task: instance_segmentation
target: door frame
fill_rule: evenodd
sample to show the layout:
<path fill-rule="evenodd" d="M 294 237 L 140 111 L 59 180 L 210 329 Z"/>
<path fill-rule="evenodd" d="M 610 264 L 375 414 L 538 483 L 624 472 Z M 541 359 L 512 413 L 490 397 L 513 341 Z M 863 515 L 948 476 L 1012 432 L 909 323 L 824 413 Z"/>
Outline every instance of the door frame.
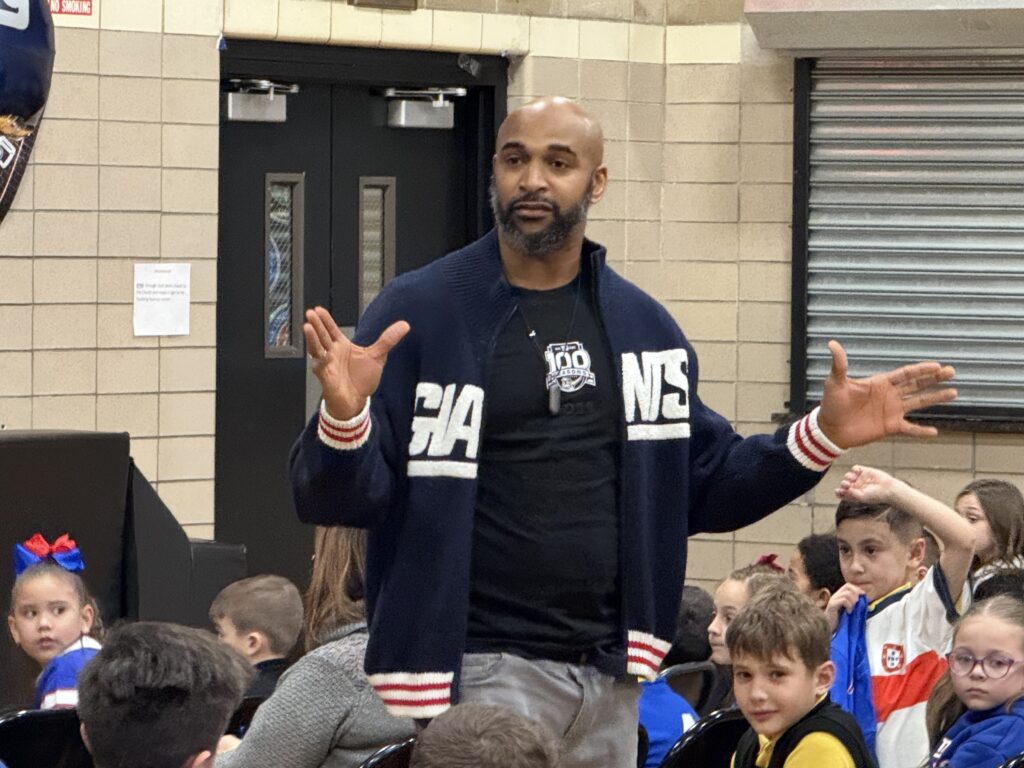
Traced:
<path fill-rule="evenodd" d="M 221 78 L 223 83 L 229 77 L 278 79 L 282 80 L 370 86 L 419 88 L 432 86 L 478 88 L 470 91 L 465 98 L 477 100 L 472 113 L 477 115 L 476 125 L 468 126 L 467 143 L 477 148 L 476 169 L 489 169 L 497 129 L 507 114 L 508 59 L 494 55 L 455 53 L 378 48 L 365 48 L 227 39 L 221 57 Z M 467 167 L 465 181 L 470 208 L 465 219 L 474 225 L 478 238 L 492 227 L 492 217 L 488 194 L 490 172 L 474 174 L 474 168 Z"/>
<path fill-rule="evenodd" d="M 466 126 L 466 147 L 476 154 L 475 163 L 467 163 L 463 180 L 467 192 L 465 219 L 471 240 L 481 236 L 493 226 L 488 190 L 491 173 L 491 158 L 497 129 L 507 112 L 508 61 L 501 56 L 371 48 L 360 48 L 230 39 L 224 43 L 221 55 L 221 80 L 223 85 L 230 78 L 250 78 L 313 84 L 413 88 L 436 87 L 467 87 L 468 114 L 472 119 Z M 222 444 L 221 436 L 225 435 L 226 415 L 220 406 L 221 398 L 230 396 L 223 386 L 219 363 L 215 399 L 215 470 L 214 489 L 215 527 L 224 507 L 219 493 L 221 470 L 229 462 L 246 462 L 244 455 Z M 228 305 L 223 299 L 231 283 L 220 271 L 226 263 L 223 254 L 228 222 L 224 216 L 218 216 L 218 244 L 217 317 Z M 217 358 L 231 341 L 221 337 L 222 323 L 217 322 Z M 219 163 L 219 189 L 226 194 L 225 163 Z M 328 302 L 325 294 L 316 301 Z"/>

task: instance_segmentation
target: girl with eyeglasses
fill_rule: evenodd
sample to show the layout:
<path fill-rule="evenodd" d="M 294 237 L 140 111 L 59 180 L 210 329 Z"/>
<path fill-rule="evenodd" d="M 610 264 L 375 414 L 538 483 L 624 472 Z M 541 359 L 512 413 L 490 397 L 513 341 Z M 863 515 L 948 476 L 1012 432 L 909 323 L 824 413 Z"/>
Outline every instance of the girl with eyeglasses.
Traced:
<path fill-rule="evenodd" d="M 928 701 L 926 719 L 933 750 L 927 768 L 997 768 L 1009 759 L 1024 752 L 1024 602 L 1008 596 L 997 596 L 974 605 L 956 624 L 951 652 L 946 657 L 948 669 L 936 685 Z"/>

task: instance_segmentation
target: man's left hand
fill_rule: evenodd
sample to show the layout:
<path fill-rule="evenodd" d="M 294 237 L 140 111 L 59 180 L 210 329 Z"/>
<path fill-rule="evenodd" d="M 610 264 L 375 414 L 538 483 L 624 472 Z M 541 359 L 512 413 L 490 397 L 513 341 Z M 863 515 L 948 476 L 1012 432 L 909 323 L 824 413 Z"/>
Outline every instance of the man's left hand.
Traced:
<path fill-rule="evenodd" d="M 905 418 L 909 412 L 953 400 L 957 395 L 955 388 L 936 388 L 954 377 L 954 368 L 934 362 L 923 362 L 904 366 L 895 370 L 858 379 L 847 377 L 848 363 L 844 348 L 835 340 L 828 342 L 832 357 L 832 371 L 825 383 L 818 419 L 818 426 L 834 444 L 844 449 L 865 445 L 888 436 L 930 437 L 938 434 L 935 428 L 911 423 Z"/>

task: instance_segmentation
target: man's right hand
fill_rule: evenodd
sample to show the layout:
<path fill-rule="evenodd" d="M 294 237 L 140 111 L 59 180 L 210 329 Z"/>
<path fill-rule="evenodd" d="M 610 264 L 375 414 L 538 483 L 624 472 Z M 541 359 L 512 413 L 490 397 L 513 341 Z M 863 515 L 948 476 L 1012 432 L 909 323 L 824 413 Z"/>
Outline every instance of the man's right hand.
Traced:
<path fill-rule="evenodd" d="M 324 402 L 329 416 L 339 420 L 350 420 L 361 412 L 367 400 L 377 390 L 388 354 L 404 337 L 411 328 L 407 322 L 399 321 L 386 328 L 376 342 L 366 347 L 355 345 L 343 334 L 327 310 L 319 306 L 306 311 L 303 329 L 308 352 L 314 360 L 312 371 L 321 383 Z"/>

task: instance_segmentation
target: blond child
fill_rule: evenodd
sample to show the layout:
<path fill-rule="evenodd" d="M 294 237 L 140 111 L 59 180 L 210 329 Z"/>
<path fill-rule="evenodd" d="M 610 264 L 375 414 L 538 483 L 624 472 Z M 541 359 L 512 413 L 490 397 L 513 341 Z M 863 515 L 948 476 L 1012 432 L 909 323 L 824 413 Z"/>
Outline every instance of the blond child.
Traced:
<path fill-rule="evenodd" d="M 726 637 L 732 661 L 735 701 L 752 728 L 740 739 L 731 768 L 873 768 L 874 763 L 855 720 L 832 703 L 828 693 L 836 672 L 829 658 L 830 630 L 822 611 L 805 596 L 793 590 L 769 587 L 753 598 L 730 626 Z"/>

